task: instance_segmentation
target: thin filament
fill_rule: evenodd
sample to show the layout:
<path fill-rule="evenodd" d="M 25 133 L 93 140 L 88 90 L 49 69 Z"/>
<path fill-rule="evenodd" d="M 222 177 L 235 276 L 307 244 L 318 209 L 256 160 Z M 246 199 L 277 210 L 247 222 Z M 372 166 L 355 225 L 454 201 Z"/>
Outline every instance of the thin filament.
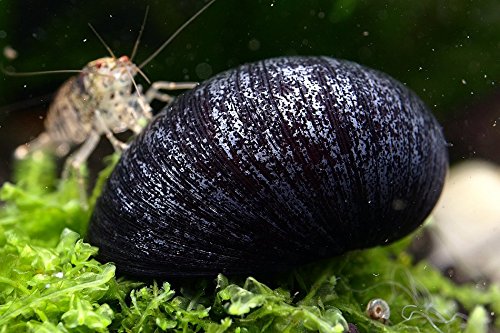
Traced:
<path fill-rule="evenodd" d="M 29 76 L 40 75 L 51 74 L 72 73 L 82 73 L 85 71 L 81 70 L 56 70 L 44 71 L 24 72 L 16 72 L 5 69 L 2 65 L 1 70 L 4 74 L 11 76 Z"/>
<path fill-rule="evenodd" d="M 146 9 L 141 27 L 138 36 L 134 45 L 133 50 L 130 59 L 131 62 L 133 60 L 136 54 L 138 47 L 140 43 L 140 40 L 142 36 L 147 18 L 149 10 L 149 6 L 147 6 Z"/>
<path fill-rule="evenodd" d="M 99 34 L 93 26 L 89 23 L 88 24 L 89 26 L 94 33 L 95 34 L 106 49 L 113 59 L 116 59 L 116 57 L 112 50 L 111 49 L 106 43 L 102 37 Z"/>
<path fill-rule="evenodd" d="M 159 48 L 144 61 L 137 67 L 142 68 L 146 65 L 152 60 L 168 45 L 174 40 L 177 35 L 181 32 L 191 23 L 201 14 L 211 5 L 217 0 L 211 0 L 210 2 L 203 7 L 189 19 L 174 32 Z"/>

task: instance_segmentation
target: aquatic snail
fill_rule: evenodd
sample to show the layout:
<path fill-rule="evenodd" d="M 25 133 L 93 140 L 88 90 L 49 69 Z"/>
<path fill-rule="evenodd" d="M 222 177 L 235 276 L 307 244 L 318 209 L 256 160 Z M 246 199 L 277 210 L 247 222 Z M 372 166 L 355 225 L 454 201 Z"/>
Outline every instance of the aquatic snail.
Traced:
<path fill-rule="evenodd" d="M 380 298 L 376 298 L 369 301 L 366 307 L 365 311 L 367 316 L 372 319 L 380 322 L 384 324 L 388 323 L 390 318 L 390 308 L 387 302 Z"/>
<path fill-rule="evenodd" d="M 440 126 L 420 99 L 406 87 L 387 75 L 352 62 L 325 57 L 281 57 L 243 65 L 217 75 L 182 95 L 160 113 L 125 151 L 109 179 L 96 205 L 88 231 L 88 240 L 99 248 L 99 260 L 114 262 L 121 273 L 139 276 L 161 277 L 170 276 L 210 276 L 218 273 L 239 274 L 284 270 L 300 264 L 394 241 L 410 233 L 424 221 L 439 197 L 447 168 L 446 144 Z"/>

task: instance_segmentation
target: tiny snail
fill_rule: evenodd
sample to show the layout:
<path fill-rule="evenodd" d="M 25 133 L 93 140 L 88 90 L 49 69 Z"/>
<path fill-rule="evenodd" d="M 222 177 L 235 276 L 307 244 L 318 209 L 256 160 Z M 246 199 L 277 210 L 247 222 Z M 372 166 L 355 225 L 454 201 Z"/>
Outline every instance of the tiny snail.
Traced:
<path fill-rule="evenodd" d="M 376 320 L 384 324 L 388 323 L 390 316 L 390 308 L 387 302 L 382 299 L 376 298 L 378 299 L 373 299 L 369 301 L 366 308 L 366 312 L 367 316 L 374 320 Z"/>
<path fill-rule="evenodd" d="M 388 243 L 407 235 L 421 224 L 434 206 L 441 192 L 447 168 L 446 143 L 439 125 L 420 99 L 406 87 L 387 75 L 352 62 L 325 57 L 280 57 L 243 65 L 219 74 L 180 96 L 157 116 L 126 150 L 111 175 L 95 207 L 88 230 L 88 241 L 99 248 L 99 260 L 114 262 L 121 273 L 140 276 L 205 276 L 219 273 L 240 274 L 285 270 L 297 265 L 359 249 Z"/>

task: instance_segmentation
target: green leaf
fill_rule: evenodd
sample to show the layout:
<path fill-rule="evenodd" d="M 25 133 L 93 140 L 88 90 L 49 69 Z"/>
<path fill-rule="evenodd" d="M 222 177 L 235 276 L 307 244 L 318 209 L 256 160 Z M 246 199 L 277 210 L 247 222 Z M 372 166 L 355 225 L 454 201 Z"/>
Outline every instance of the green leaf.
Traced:
<path fill-rule="evenodd" d="M 467 325 L 463 333 L 487 333 L 488 331 L 489 318 L 486 309 L 482 306 L 476 306 L 473 310 L 468 319 Z"/>
<path fill-rule="evenodd" d="M 42 323 L 34 321 L 31 321 L 27 323 L 28 332 L 37 333 L 69 333 L 69 331 L 60 323 L 57 325 L 54 324 L 49 322 L 44 322 Z"/>
<path fill-rule="evenodd" d="M 88 300 L 81 300 L 76 294 L 71 297 L 70 304 L 70 309 L 62 315 L 62 319 L 67 328 L 74 328 L 80 326 L 84 326 L 97 331 L 104 331 L 105 328 L 111 324 L 113 317 L 113 312 L 109 306 L 105 304 L 98 306 L 93 306 Z"/>

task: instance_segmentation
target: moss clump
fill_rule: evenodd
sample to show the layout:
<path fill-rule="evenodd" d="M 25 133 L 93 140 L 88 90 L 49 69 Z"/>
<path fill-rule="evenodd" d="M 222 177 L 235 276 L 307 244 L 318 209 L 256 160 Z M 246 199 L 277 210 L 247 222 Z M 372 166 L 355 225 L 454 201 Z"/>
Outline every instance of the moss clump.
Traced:
<path fill-rule="evenodd" d="M 500 313 L 500 288 L 495 285 L 480 289 L 473 285 L 455 285 L 426 263 L 413 264 L 405 249 L 411 240 L 411 236 L 390 246 L 352 252 L 340 257 L 315 263 L 277 276 L 264 278 L 266 285 L 253 277 L 229 279 L 220 274 L 215 280 L 202 279 L 176 282 L 175 291 L 168 282 L 148 283 L 116 277 L 114 265 L 100 263 L 93 258 L 98 250 L 83 240 L 91 209 L 82 208 L 77 181 L 73 177 L 61 182 L 57 179 L 53 159 L 40 153 L 18 165 L 15 184 L 4 183 L 0 196 L 5 203 L 0 210 L 0 330 L 4 332 L 28 331 L 45 332 L 105 332 L 109 331 L 136 332 L 345 332 L 352 323 L 362 332 L 487 332 L 489 316 L 486 308 L 495 313 Z M 384 298 L 392 308 L 390 322 L 385 324 L 369 319 L 365 314 L 365 306 L 372 298 Z M 101 175 L 89 203 L 92 207 L 103 183 L 113 166 L 115 156 Z M 471 314 L 469 322 L 460 312 L 459 308 Z"/>

